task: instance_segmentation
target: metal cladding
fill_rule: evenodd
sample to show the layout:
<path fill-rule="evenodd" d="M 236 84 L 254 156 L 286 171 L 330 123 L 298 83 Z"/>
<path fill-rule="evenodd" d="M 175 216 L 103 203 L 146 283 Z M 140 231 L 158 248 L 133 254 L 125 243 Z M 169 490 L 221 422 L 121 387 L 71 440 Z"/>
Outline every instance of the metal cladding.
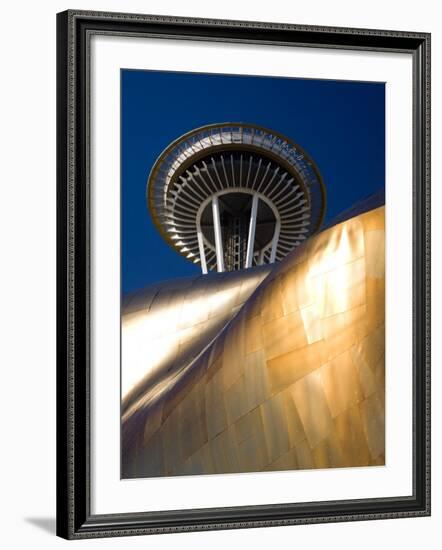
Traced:
<path fill-rule="evenodd" d="M 213 339 L 236 313 L 271 270 L 271 266 L 264 266 L 240 273 L 214 273 L 162 282 L 158 285 L 153 285 L 128 295 L 123 303 L 122 329 L 124 337 L 124 344 L 122 348 L 122 380 L 123 412 L 136 396 L 148 390 L 160 379 L 164 384 L 164 373 L 171 379 L 192 361 Z"/>
<path fill-rule="evenodd" d="M 195 305 L 192 339 L 201 342 L 198 354 L 187 361 L 183 360 L 170 377 L 168 362 L 160 366 L 153 384 L 140 383 L 126 401 L 122 422 L 122 474 L 124 478 L 287 470 L 378 465 L 384 464 L 385 344 L 384 338 L 385 244 L 384 207 L 379 207 L 334 226 L 311 238 L 276 265 L 245 301 L 234 316 L 225 315 L 226 322 L 213 338 L 207 340 L 203 323 L 209 320 L 212 300 L 222 299 L 223 291 L 216 291 L 216 277 L 205 288 L 205 299 Z M 123 349 L 128 345 L 135 320 L 149 314 L 139 306 L 126 325 L 126 314 L 123 319 Z M 235 276 L 237 282 L 255 270 L 224 274 L 225 280 Z M 236 284 L 224 290 L 231 306 L 236 301 L 229 297 Z M 175 304 L 164 302 L 162 307 L 176 311 Z M 176 293 L 187 295 L 187 288 Z"/>
<path fill-rule="evenodd" d="M 325 212 L 325 189 L 319 172 L 313 162 L 300 147 L 286 137 L 271 130 L 247 124 L 226 123 L 206 126 L 189 132 L 171 144 L 160 156 L 153 167 L 148 180 L 147 191 L 148 206 L 157 227 L 167 242 L 190 261 L 201 264 L 203 274 L 210 270 L 231 271 L 275 262 L 282 259 L 320 227 Z"/>

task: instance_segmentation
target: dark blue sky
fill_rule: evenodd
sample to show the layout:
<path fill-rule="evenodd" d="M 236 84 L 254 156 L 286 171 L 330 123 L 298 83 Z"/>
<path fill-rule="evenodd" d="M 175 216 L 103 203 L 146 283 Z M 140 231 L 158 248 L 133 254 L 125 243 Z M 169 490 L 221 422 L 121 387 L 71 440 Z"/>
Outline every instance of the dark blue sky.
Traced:
<path fill-rule="evenodd" d="M 324 224 L 357 201 L 382 188 L 385 182 L 385 88 L 383 83 L 370 83 L 247 76 L 128 70 L 121 70 L 122 109 L 121 113 L 122 193 L 122 290 L 126 293 L 156 281 L 200 273 L 200 268 L 187 261 L 167 245 L 154 227 L 147 209 L 145 197 L 147 177 L 154 162 L 163 149 L 179 136 L 197 127 L 212 123 L 229 122 L 244 122 L 264 126 L 286 135 L 305 149 L 316 163 L 323 177 L 327 190 L 327 210 Z"/>

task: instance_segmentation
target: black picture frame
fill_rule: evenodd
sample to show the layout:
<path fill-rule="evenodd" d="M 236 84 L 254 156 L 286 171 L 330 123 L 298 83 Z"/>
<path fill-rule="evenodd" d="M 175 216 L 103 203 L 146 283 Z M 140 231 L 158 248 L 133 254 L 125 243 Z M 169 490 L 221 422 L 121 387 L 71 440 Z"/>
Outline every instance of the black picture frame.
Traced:
<path fill-rule="evenodd" d="M 57 535 L 69 539 L 73 539 L 190 531 L 409 517 L 430 515 L 430 35 L 426 33 L 306 26 L 288 24 L 214 20 L 70 10 L 57 14 L 57 489 Z M 89 224 L 91 215 L 89 204 L 88 45 L 91 35 L 96 33 L 217 41 L 407 53 L 412 54 L 413 66 L 413 330 L 413 495 L 409 497 L 393 497 L 372 499 L 166 511 L 104 515 L 92 515 L 90 508 L 90 358 Z"/>

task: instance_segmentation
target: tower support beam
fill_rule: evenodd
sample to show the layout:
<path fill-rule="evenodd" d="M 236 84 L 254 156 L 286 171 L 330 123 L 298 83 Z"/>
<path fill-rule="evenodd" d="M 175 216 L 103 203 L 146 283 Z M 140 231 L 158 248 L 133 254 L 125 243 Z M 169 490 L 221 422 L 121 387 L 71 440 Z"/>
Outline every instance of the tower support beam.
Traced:
<path fill-rule="evenodd" d="M 255 238 L 256 226 L 257 218 L 258 204 L 259 198 L 257 193 L 253 194 L 251 211 L 249 227 L 248 239 L 246 257 L 245 268 L 249 268 L 252 267 Z"/>
<path fill-rule="evenodd" d="M 212 209 L 213 221 L 215 240 L 216 253 L 217 263 L 217 272 L 224 272 L 224 260 L 222 238 L 220 216 L 219 201 L 216 195 L 212 199 Z"/>
<path fill-rule="evenodd" d="M 280 230 L 281 223 L 279 219 L 277 219 L 275 227 L 274 235 L 273 235 L 271 251 L 270 258 L 270 263 L 274 263 L 276 259 L 276 255 L 279 238 Z"/>
<path fill-rule="evenodd" d="M 197 230 L 197 236 L 198 240 L 199 252 L 200 256 L 202 273 L 204 274 L 208 274 L 206 259 L 205 254 L 203 237 L 202 232 L 200 226 Z"/>

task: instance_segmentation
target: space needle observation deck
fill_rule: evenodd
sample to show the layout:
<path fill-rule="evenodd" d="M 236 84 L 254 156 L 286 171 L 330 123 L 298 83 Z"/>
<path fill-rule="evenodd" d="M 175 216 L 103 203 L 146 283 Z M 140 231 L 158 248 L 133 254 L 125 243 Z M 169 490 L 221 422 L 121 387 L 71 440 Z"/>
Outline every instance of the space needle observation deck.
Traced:
<path fill-rule="evenodd" d="M 213 270 L 220 272 L 237 270 L 279 261 L 319 229 L 324 218 L 326 199 L 325 187 L 316 165 L 300 147 L 288 138 L 272 130 L 249 124 L 235 123 L 222 123 L 209 125 L 190 131 L 170 144 L 157 159 L 148 178 L 147 189 L 147 203 L 155 224 L 165 240 L 182 255 L 192 262 L 200 264 L 203 273 Z"/>

